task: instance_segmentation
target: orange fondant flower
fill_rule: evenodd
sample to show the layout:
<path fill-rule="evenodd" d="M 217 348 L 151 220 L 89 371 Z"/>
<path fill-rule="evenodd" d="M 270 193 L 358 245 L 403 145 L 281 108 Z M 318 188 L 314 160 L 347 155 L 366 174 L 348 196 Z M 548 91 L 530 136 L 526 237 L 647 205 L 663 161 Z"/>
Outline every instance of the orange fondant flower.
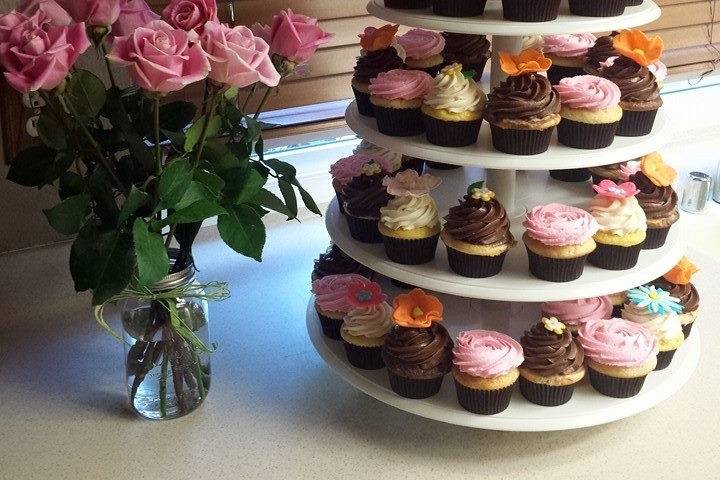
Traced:
<path fill-rule="evenodd" d="M 658 152 L 654 152 L 641 158 L 640 169 L 651 181 L 654 185 L 666 187 L 671 185 L 677 176 L 677 171 L 665 163 Z"/>
<path fill-rule="evenodd" d="M 647 37 L 641 30 L 623 30 L 613 38 L 613 48 L 620 54 L 633 60 L 640 65 L 647 67 L 659 59 L 663 50 L 663 41 L 659 36 Z"/>
<path fill-rule="evenodd" d="M 693 274 L 699 271 L 699 268 L 690 261 L 687 257 L 683 257 L 671 270 L 664 275 L 665 279 L 674 284 L 683 285 L 690 283 Z"/>
<path fill-rule="evenodd" d="M 399 25 L 395 25 L 387 24 L 380 28 L 368 27 L 365 29 L 364 33 L 359 35 L 361 42 L 361 46 L 364 50 L 369 52 L 376 51 L 388 48 L 392 44 L 393 40 L 399 29 Z"/>
<path fill-rule="evenodd" d="M 414 328 L 427 328 L 431 326 L 432 322 L 438 322 L 442 320 L 443 310 L 443 306 L 437 297 L 427 294 L 419 288 L 415 288 L 407 294 L 402 294 L 397 296 L 394 301 L 394 308 L 393 317 L 394 323 L 400 326 Z"/>
<path fill-rule="evenodd" d="M 551 60 L 547 58 L 538 49 L 526 49 L 517 55 L 513 55 L 506 52 L 500 52 L 500 64 L 501 68 L 507 75 L 514 76 L 518 76 L 523 74 L 540 72 L 548 70 L 552 64 Z"/>

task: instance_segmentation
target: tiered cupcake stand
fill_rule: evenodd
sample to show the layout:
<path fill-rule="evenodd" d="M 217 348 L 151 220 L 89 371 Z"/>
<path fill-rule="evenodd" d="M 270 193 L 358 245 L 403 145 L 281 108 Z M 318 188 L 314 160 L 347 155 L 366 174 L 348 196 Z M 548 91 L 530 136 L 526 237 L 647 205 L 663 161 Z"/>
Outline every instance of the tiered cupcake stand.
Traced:
<path fill-rule="evenodd" d="M 539 302 L 574 299 L 614 293 L 646 283 L 664 274 L 686 253 L 681 222 L 673 227 L 664 246 L 656 250 L 643 250 L 636 268 L 619 272 L 603 270 L 587 264 L 582 278 L 565 284 L 540 281 L 529 274 L 527 256 L 522 242 L 509 252 L 501 274 L 487 279 L 471 279 L 456 275 L 449 269 L 444 245 L 440 244 L 434 261 L 425 265 L 405 266 L 386 260 L 383 246 L 360 243 L 352 239 L 337 204 L 332 202 L 326 214 L 326 226 L 333 242 L 354 259 L 389 279 L 439 293 L 445 307 L 445 325 L 454 337 L 462 330 L 481 328 L 500 330 L 518 339 L 524 329 L 539 319 Z M 444 180 L 442 186 L 432 194 L 442 215 L 461 198 L 467 185 L 480 179 L 486 179 L 513 217 L 511 230 L 517 240 L 522 237 L 521 213 L 535 205 L 558 202 L 584 207 L 593 195 L 589 183 L 563 183 L 548 178 L 547 169 L 592 167 L 633 159 L 661 148 L 666 121 L 660 110 L 653 132 L 643 137 L 617 137 L 612 146 L 601 150 L 582 150 L 565 147 L 554 141 L 546 154 L 525 157 L 505 154 L 492 149 L 488 125 L 483 125 L 478 144 L 463 148 L 443 148 L 428 144 L 422 136 L 403 138 L 389 137 L 378 132 L 374 119 L 360 116 L 354 103 L 346 111 L 347 124 L 361 137 L 375 144 L 409 156 L 466 167 L 462 169 L 431 172 Z M 475 415 L 462 409 L 457 402 L 452 379 L 447 377 L 440 394 L 423 401 L 401 398 L 390 389 L 386 370 L 366 371 L 354 368 L 347 362 L 342 343 L 323 337 L 311 298 L 307 311 L 307 329 L 313 345 L 327 364 L 353 386 L 383 402 L 416 415 L 469 427 L 515 431 L 545 431 L 578 428 L 610 422 L 642 412 L 668 398 L 687 382 L 697 365 L 700 353 L 699 330 L 696 326 L 667 369 L 649 374 L 641 393 L 629 399 L 618 399 L 602 396 L 586 383 L 579 386 L 570 402 L 557 408 L 533 405 L 516 392 L 508 409 L 494 416 Z M 493 66 L 499 51 L 519 52 L 523 35 L 605 31 L 642 25 L 659 17 L 661 11 L 653 2 L 646 0 L 640 6 L 628 7 L 622 17 L 600 18 L 577 17 L 567 14 L 567 6 L 556 21 L 544 23 L 524 23 L 503 21 L 499 0 L 489 0 L 483 17 L 456 19 L 431 15 L 430 11 L 395 10 L 384 7 L 382 0 L 370 0 L 368 11 L 381 19 L 410 26 L 453 32 L 493 35 Z M 402 291 L 386 280 L 383 286 L 390 297 Z M 492 85 L 499 83 L 498 68 L 493 68 Z"/>

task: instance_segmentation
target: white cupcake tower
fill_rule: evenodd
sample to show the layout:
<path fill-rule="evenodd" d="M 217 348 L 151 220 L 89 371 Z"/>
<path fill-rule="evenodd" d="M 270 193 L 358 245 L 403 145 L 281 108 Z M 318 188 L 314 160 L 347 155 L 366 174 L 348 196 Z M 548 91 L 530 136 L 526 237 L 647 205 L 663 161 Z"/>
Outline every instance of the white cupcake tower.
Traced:
<path fill-rule="evenodd" d="M 333 241 L 352 258 L 384 276 L 440 294 L 446 310 L 444 324 L 453 336 L 465 329 L 485 328 L 503 331 L 518 339 L 523 330 L 539 318 L 539 306 L 536 302 L 576 299 L 619 292 L 650 281 L 669 270 L 686 253 L 680 224 L 672 228 L 664 247 L 654 250 L 643 250 L 636 268 L 619 272 L 603 270 L 588 264 L 580 279 L 565 283 L 546 282 L 532 277 L 528 271 L 528 260 L 522 240 L 521 213 L 534 206 L 555 201 L 578 206 L 585 206 L 591 197 L 590 183 L 564 183 L 549 179 L 546 170 L 598 166 L 633 159 L 656 150 L 662 145 L 665 120 L 660 109 L 653 131 L 644 137 L 617 137 L 610 147 L 598 150 L 574 149 L 558 144 L 555 138 L 546 153 L 533 156 L 509 155 L 493 150 L 488 126 L 484 122 L 477 145 L 461 148 L 445 148 L 428 144 L 423 135 L 409 138 L 390 137 L 379 133 L 374 119 L 360 116 L 354 103 L 346 111 L 347 124 L 361 137 L 377 145 L 410 156 L 467 167 L 457 170 L 432 172 L 444 179 L 441 187 L 432 193 L 442 215 L 458 202 L 469 183 L 485 178 L 513 218 L 511 230 L 519 244 L 508 253 L 501 274 L 490 278 L 472 279 L 459 276 L 449 269 L 444 245 L 440 242 L 435 260 L 425 265 L 412 266 L 400 265 L 387 260 L 382 245 L 365 244 L 352 239 L 334 200 L 326 213 L 326 226 Z M 457 402 L 451 376 L 447 377 L 439 394 L 423 401 L 401 398 L 390 389 L 385 370 L 365 371 L 354 368 L 347 362 L 342 344 L 323 336 L 311 300 L 307 313 L 307 328 L 314 346 L 327 364 L 352 385 L 383 402 L 415 414 L 445 422 L 479 428 L 519 431 L 542 431 L 578 428 L 614 421 L 646 410 L 672 395 L 689 379 L 699 360 L 699 330 L 696 326 L 667 369 L 649 375 L 640 394 L 629 399 L 614 399 L 595 392 L 586 381 L 577 387 L 571 402 L 558 407 L 543 407 L 527 402 L 517 390 L 508 409 L 494 416 L 475 415 L 462 409 Z M 500 0 L 489 0 L 483 17 L 455 18 L 435 16 L 428 10 L 398 10 L 385 8 L 382 0 L 371 0 L 367 8 L 371 14 L 388 22 L 440 31 L 492 35 L 492 86 L 503 80 L 497 58 L 500 51 L 519 52 L 523 35 L 595 32 L 638 26 L 651 22 L 660 16 L 660 9 L 650 0 L 637 7 L 627 7 L 623 16 L 605 18 L 572 16 L 563 3 L 558 20 L 541 23 L 524 23 L 503 20 Z M 391 298 L 400 290 L 386 282 L 385 289 Z"/>

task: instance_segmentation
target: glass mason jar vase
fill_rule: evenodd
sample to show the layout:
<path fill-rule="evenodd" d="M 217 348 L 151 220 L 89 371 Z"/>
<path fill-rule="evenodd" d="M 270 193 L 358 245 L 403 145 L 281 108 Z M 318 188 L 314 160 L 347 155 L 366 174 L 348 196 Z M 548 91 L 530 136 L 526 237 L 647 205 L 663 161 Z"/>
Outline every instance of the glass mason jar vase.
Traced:
<path fill-rule="evenodd" d="M 171 320 L 170 310 L 174 304 L 177 312 L 176 324 L 184 325 L 205 345 L 209 345 L 208 318 L 208 303 L 204 298 L 180 297 L 160 300 L 154 300 L 138 298 L 126 301 L 122 311 L 122 318 L 126 358 L 126 378 L 131 408 L 139 415 L 147 419 L 162 420 L 177 418 L 187 414 L 202 404 L 209 390 L 211 373 L 209 354 L 186 340 L 177 333 L 177 329 Z M 152 292 L 160 296 L 169 292 L 190 287 L 194 294 L 205 294 L 195 276 L 195 269 L 192 265 L 184 270 L 170 274 L 151 287 Z"/>

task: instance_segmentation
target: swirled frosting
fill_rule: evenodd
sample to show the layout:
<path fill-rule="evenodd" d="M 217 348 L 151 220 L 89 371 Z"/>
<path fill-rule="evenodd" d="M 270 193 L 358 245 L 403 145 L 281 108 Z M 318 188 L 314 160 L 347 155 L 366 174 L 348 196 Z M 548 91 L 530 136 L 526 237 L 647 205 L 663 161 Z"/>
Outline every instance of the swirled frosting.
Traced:
<path fill-rule="evenodd" d="M 583 350 L 573 337 L 569 329 L 565 329 L 561 335 L 547 329 L 541 320 L 524 333 L 520 340 L 524 356 L 523 367 L 537 374 L 545 376 L 570 374 L 575 372 L 583 366 L 584 356 Z"/>
<path fill-rule="evenodd" d="M 371 338 L 380 338 L 386 335 L 391 329 L 393 325 L 391 320 L 392 308 L 387 302 L 383 302 L 378 305 L 370 307 L 354 308 L 345 315 L 341 330 L 353 336 Z"/>
<path fill-rule="evenodd" d="M 683 308 L 683 313 L 695 312 L 699 307 L 699 294 L 696 288 L 692 283 L 682 284 L 677 284 L 670 282 L 664 278 L 660 277 L 652 282 L 652 285 L 669 292 L 671 296 L 678 299 Z"/>
<path fill-rule="evenodd" d="M 620 174 L 617 176 L 621 179 L 625 181 L 630 181 L 630 177 L 640 171 L 640 161 L 635 160 L 631 160 L 620 164 Z"/>
<path fill-rule="evenodd" d="M 540 119 L 559 112 L 560 108 L 559 96 L 545 76 L 537 74 L 526 74 L 528 75 L 513 76 L 509 77 L 494 89 L 488 98 L 484 116 L 490 123 L 497 123 L 504 119 L 529 120 Z"/>
<path fill-rule="evenodd" d="M 354 68 L 354 78 L 363 83 L 369 83 L 371 79 L 377 77 L 380 73 L 401 68 L 405 61 L 399 56 L 397 50 L 393 47 L 388 48 L 370 52 L 363 51 L 361 55 L 358 57 L 357 62 Z"/>
<path fill-rule="evenodd" d="M 664 187 L 655 185 L 644 173 L 639 172 L 630 176 L 630 180 L 634 183 L 640 191 L 636 197 L 648 220 L 658 219 L 662 219 L 674 216 L 677 212 L 677 194 L 671 186 Z"/>
<path fill-rule="evenodd" d="M 382 165 L 386 165 L 390 172 L 394 172 L 400 169 L 402 165 L 403 155 L 399 153 L 377 146 L 363 139 L 359 145 L 353 151 L 354 154 L 363 154 L 378 159 L 378 158 L 383 159 Z"/>
<path fill-rule="evenodd" d="M 647 227 L 646 215 L 635 197 L 630 197 L 623 199 L 610 198 L 598 195 L 592 199 L 589 209 L 590 213 L 598 223 L 600 231 L 608 232 L 614 235 L 626 235 L 633 232 L 640 231 L 646 231 Z"/>
<path fill-rule="evenodd" d="M 641 66 L 629 58 L 620 56 L 609 66 L 602 66 L 599 71 L 599 75 L 612 81 L 618 86 L 621 92 L 621 101 L 626 102 L 650 102 L 657 103 L 658 107 L 662 104 L 659 94 L 659 88 L 653 74 L 645 67 Z"/>
<path fill-rule="evenodd" d="M 581 108 L 593 110 L 599 110 L 618 105 L 621 95 L 620 89 L 612 82 L 606 79 L 600 77 L 589 75 L 582 75 L 562 79 L 555 87 L 560 97 L 562 106 L 573 108 Z"/>
<path fill-rule="evenodd" d="M 614 34 L 603 36 L 596 39 L 595 44 L 586 51 L 586 61 L 585 66 L 587 71 L 595 74 L 602 64 L 611 57 L 619 55 L 618 54 L 613 45 Z"/>
<path fill-rule="evenodd" d="M 566 325 L 578 327 L 591 320 L 609 319 L 611 316 L 613 308 L 611 300 L 608 296 L 597 296 L 588 298 L 563 301 L 556 301 L 544 303 L 541 308 L 544 316 L 549 317 L 554 317 Z"/>
<path fill-rule="evenodd" d="M 545 35 L 542 39 L 542 49 L 544 53 L 555 55 L 559 57 L 578 57 L 585 56 L 589 48 L 593 46 L 597 39 L 592 33 L 579 33 L 576 34 Z"/>
<path fill-rule="evenodd" d="M 662 61 L 658 60 L 648 66 L 648 70 L 652 73 L 658 82 L 662 82 L 667 78 L 668 72 L 667 67 Z"/>
<path fill-rule="evenodd" d="M 418 197 L 404 196 L 394 198 L 389 201 L 387 206 L 380 208 L 381 222 L 388 228 L 394 230 L 409 230 L 426 227 L 436 227 L 439 223 L 439 217 L 436 204 L 429 194 Z"/>
<path fill-rule="evenodd" d="M 683 335 L 681 322 L 677 313 L 671 311 L 663 314 L 650 312 L 647 308 L 636 305 L 632 303 L 626 303 L 622 309 L 622 318 L 643 326 L 651 332 L 662 342 L 670 342 Z"/>
<path fill-rule="evenodd" d="M 490 56 L 490 42 L 485 35 L 478 35 L 458 33 L 445 32 L 441 34 L 445 40 L 445 47 L 443 51 L 443 57 L 447 63 L 459 63 L 465 65 L 471 65 L 485 62 Z"/>
<path fill-rule="evenodd" d="M 658 352 L 658 341 L 654 334 L 641 325 L 620 318 L 596 319 L 586 322 L 579 330 L 578 339 L 584 350 L 585 356 L 598 363 L 611 366 L 626 367 L 635 367 L 641 365 L 656 356 Z"/>
<path fill-rule="evenodd" d="M 402 46 L 405 51 L 407 58 L 414 59 L 424 59 L 442 53 L 445 46 L 445 38 L 439 33 L 427 30 L 417 29 L 412 29 L 402 36 L 397 37 L 398 43 Z"/>
<path fill-rule="evenodd" d="M 387 368 L 402 373 L 404 372 L 431 377 L 447 374 L 451 368 L 453 343 L 446 329 L 438 323 L 433 323 L 427 328 L 409 328 L 397 326 L 392 329 L 385 342 L 382 355 Z"/>
<path fill-rule="evenodd" d="M 343 190 L 345 201 L 344 205 L 347 213 L 356 217 L 373 218 L 379 218 L 380 214 L 380 208 L 386 205 L 390 198 L 381 180 L 386 176 L 386 173 L 373 175 L 361 175 L 354 178 L 347 184 Z"/>
<path fill-rule="evenodd" d="M 386 159 L 382 157 L 377 157 L 366 154 L 353 154 L 353 155 L 340 159 L 330 166 L 330 172 L 333 182 L 341 186 L 347 185 L 352 179 L 360 175 L 362 170 L 363 165 L 369 162 L 374 161 L 380 165 L 383 170 L 387 171 L 390 167 Z"/>
<path fill-rule="evenodd" d="M 326 252 L 321 254 L 314 262 L 313 278 L 319 279 L 330 275 L 347 274 L 354 273 L 367 276 L 371 271 L 344 253 L 338 246 L 333 244 Z"/>
<path fill-rule="evenodd" d="M 494 198 L 489 201 L 474 198 L 468 194 L 460 201 L 459 205 L 450 208 L 449 213 L 444 218 L 446 222 L 444 227 L 446 231 L 452 238 L 464 242 L 477 245 L 488 245 L 502 242 L 507 243 L 512 242 L 513 238 L 509 231 L 510 225 L 507 213 L 503 206 Z"/>
<path fill-rule="evenodd" d="M 453 363 L 459 371 L 475 377 L 488 378 L 495 378 L 505 374 L 521 365 L 524 359 L 522 347 L 517 341 L 506 335 L 498 332 L 486 330 L 471 330 L 459 333 L 453 353 Z"/>
<path fill-rule="evenodd" d="M 462 68 L 460 64 L 454 64 L 444 68 L 434 79 L 434 87 L 425 98 L 424 104 L 438 110 L 442 109 L 453 113 L 474 112 L 481 110 L 487 97 L 472 78 L 466 78 L 462 72 Z"/>
<path fill-rule="evenodd" d="M 315 303 L 318 308 L 325 311 L 342 312 L 346 313 L 353 308 L 347 298 L 347 286 L 353 282 L 367 282 L 368 279 L 358 274 L 350 273 L 352 274 L 332 275 L 326 276 L 312 282 L 312 291 L 315 295 Z"/>
<path fill-rule="evenodd" d="M 423 71 L 415 70 L 404 70 L 397 69 L 386 72 L 382 72 L 375 78 L 370 80 L 369 92 L 373 95 L 383 99 L 392 100 L 399 99 L 406 100 L 411 100 L 423 98 L 433 87 L 433 80 L 431 76 Z"/>
<path fill-rule="evenodd" d="M 591 238 L 597 231 L 599 227 L 595 219 L 586 211 L 578 208 L 557 203 L 553 203 L 548 205 L 538 206 L 526 213 L 523 223 L 530 237 L 546 245 L 554 246 L 579 245 Z"/>

